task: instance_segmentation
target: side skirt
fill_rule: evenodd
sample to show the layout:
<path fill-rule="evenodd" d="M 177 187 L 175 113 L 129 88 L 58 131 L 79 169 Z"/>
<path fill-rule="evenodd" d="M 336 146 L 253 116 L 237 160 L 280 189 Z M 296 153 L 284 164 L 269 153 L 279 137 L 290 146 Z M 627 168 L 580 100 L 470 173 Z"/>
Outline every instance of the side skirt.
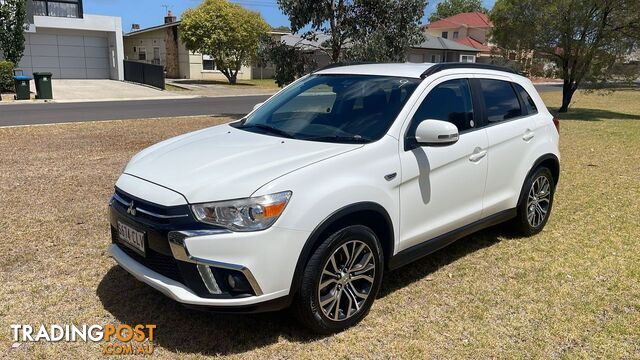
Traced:
<path fill-rule="evenodd" d="M 461 238 L 481 230 L 501 223 L 516 217 L 517 213 L 517 209 L 513 209 L 505 210 L 460 228 L 408 248 L 394 255 L 390 260 L 388 266 L 390 270 L 396 269 L 413 262 L 436 251 L 441 249 Z"/>

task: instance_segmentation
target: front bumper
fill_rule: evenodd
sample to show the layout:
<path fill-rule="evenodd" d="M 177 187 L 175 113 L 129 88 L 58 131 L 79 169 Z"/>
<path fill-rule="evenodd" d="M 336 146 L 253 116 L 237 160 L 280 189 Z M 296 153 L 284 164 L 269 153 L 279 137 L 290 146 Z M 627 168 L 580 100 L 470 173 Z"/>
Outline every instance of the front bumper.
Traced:
<path fill-rule="evenodd" d="M 133 216 L 126 211 L 127 207 L 115 200 L 110 204 L 110 217 L 113 243 L 109 248 L 109 253 L 121 267 L 141 281 L 149 285 L 175 300 L 188 305 L 224 308 L 232 311 L 236 308 L 268 303 L 288 297 L 297 261 L 305 242 L 310 234 L 306 232 L 273 227 L 264 231 L 241 233 L 202 228 L 201 224 L 192 223 L 187 219 L 181 219 L 175 223 L 164 221 L 158 223 L 147 216 Z M 244 274 L 253 291 L 246 294 L 213 294 L 207 285 L 206 276 L 201 270 L 208 267 L 214 270 L 223 269 Z M 147 233 L 148 252 L 145 257 L 140 256 L 118 242 L 116 230 L 118 220 Z M 133 198 L 128 194 L 119 192 L 125 199 L 142 205 L 140 209 L 149 209 L 142 199 Z"/>

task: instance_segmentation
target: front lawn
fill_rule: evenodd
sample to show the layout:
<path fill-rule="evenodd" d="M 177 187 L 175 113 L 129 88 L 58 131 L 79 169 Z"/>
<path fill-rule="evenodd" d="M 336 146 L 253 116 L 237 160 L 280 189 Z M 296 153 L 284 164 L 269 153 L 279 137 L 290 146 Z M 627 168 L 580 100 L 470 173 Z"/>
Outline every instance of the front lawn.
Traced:
<path fill-rule="evenodd" d="M 404 268 L 385 275 L 381 292 L 370 314 L 361 325 L 334 336 L 315 337 L 296 324 L 285 312 L 250 316 L 214 315 L 186 309 L 130 276 L 105 254 L 110 241 L 106 207 L 113 185 L 126 161 L 140 149 L 171 136 L 220 123 L 228 119 L 206 117 L 121 121 L 0 129 L 0 203 L 2 207 L 0 226 L 0 358 L 39 358 L 48 357 L 101 358 L 99 344 L 84 343 L 24 344 L 13 349 L 9 324 L 57 324 L 156 323 L 156 356 L 160 358 L 200 358 L 209 354 L 242 358 L 456 358 L 640 358 L 640 91 L 625 91 L 606 96 L 577 94 L 572 111 L 561 116 L 562 171 L 553 213 L 545 231 L 531 238 L 512 238 L 499 226 L 463 239 L 453 245 Z M 547 103 L 556 108 L 560 102 L 559 92 L 542 94 Z"/>

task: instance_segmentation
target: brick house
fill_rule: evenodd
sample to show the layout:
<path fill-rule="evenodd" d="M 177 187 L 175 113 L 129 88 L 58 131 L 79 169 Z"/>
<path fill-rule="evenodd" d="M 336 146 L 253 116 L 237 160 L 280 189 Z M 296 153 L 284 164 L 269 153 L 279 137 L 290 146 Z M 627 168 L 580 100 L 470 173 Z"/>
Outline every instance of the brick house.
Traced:
<path fill-rule="evenodd" d="M 486 14 L 479 12 L 471 12 L 469 13 L 462 13 L 436 21 L 427 25 L 426 33 L 435 36 L 454 41 L 460 44 L 468 46 L 478 50 L 477 62 L 488 62 L 491 55 L 492 46 L 489 41 L 489 34 L 493 25 Z"/>
<path fill-rule="evenodd" d="M 218 80 L 227 81 L 226 77 L 216 68 L 216 64 L 209 55 L 189 51 L 180 38 L 180 22 L 170 11 L 164 19 L 164 24 L 140 30 L 135 24 L 131 32 L 124 34 L 124 47 L 125 59 L 129 60 L 161 65 L 165 67 L 167 78 L 201 80 Z M 238 73 L 238 80 L 252 79 L 252 67 L 243 66 Z"/>

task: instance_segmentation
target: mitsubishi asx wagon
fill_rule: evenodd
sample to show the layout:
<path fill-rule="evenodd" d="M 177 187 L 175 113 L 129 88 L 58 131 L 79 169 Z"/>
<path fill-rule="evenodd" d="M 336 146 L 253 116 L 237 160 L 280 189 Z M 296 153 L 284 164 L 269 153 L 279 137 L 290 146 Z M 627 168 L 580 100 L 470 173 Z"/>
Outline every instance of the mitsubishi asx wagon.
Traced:
<path fill-rule="evenodd" d="M 133 276 L 185 306 L 216 311 L 250 313 L 289 308 L 302 323 L 318 333 L 334 333 L 359 323 L 371 309 L 385 273 L 429 254 L 473 232 L 504 222 L 527 237 L 540 232 L 548 221 L 559 176 L 559 126 L 528 79 L 501 67 L 477 64 L 447 63 L 443 64 L 364 64 L 324 68 L 295 81 L 238 121 L 192 132 L 155 144 L 134 156 L 118 179 L 109 205 L 112 243 L 108 251 L 118 264 Z"/>

